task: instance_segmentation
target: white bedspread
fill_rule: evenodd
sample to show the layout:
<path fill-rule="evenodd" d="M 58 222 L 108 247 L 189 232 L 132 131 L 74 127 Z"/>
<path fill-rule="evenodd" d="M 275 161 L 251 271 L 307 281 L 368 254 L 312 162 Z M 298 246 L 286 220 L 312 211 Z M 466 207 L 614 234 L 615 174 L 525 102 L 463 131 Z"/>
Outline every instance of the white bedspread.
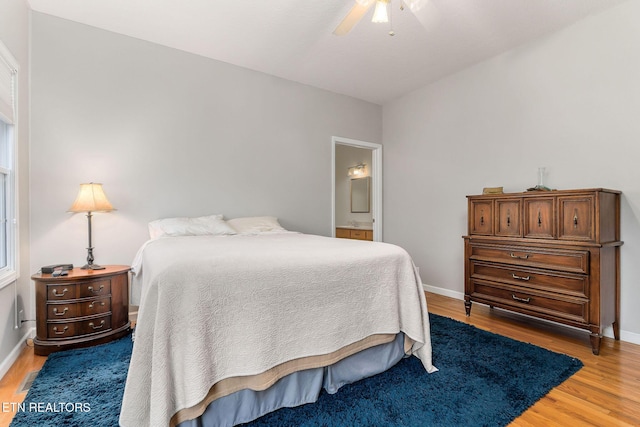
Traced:
<path fill-rule="evenodd" d="M 142 264 L 137 266 L 135 282 L 142 287 L 135 342 L 122 405 L 120 424 L 125 427 L 166 426 L 174 413 L 200 402 L 214 383 L 228 377 L 258 374 L 289 360 L 332 352 L 373 334 L 403 332 L 415 341 L 412 351 L 422 362 L 427 371 L 433 372 L 428 314 L 422 285 L 410 256 L 401 247 L 383 243 L 331 238 L 294 233 L 252 236 L 198 236 L 163 238 L 149 242 L 141 253 Z"/>

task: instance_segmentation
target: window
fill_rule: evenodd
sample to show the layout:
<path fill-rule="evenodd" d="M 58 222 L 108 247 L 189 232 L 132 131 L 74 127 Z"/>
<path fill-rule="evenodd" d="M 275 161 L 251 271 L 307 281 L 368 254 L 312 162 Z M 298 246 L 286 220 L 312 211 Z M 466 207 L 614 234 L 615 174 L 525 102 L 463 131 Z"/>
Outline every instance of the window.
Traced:
<path fill-rule="evenodd" d="M 17 124 L 18 120 L 17 113 L 17 78 L 18 68 L 17 63 L 7 48 L 0 41 L 0 288 L 5 286 L 15 281 L 17 277 L 18 265 L 17 255 L 18 251 L 17 220 L 17 181 L 16 170 Z"/>

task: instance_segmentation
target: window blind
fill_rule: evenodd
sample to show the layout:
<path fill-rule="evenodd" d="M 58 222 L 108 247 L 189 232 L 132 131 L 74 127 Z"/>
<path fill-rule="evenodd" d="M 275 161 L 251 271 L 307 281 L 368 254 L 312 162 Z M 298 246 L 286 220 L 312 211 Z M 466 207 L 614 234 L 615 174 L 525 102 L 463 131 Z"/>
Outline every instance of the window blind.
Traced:
<path fill-rule="evenodd" d="M 9 53 L 4 49 L 0 49 L 0 117 L 6 122 L 10 124 L 14 124 L 15 118 L 15 85 L 17 70 L 9 64 L 14 61 L 12 61 Z M 0 43 L 0 48 L 4 47 Z"/>

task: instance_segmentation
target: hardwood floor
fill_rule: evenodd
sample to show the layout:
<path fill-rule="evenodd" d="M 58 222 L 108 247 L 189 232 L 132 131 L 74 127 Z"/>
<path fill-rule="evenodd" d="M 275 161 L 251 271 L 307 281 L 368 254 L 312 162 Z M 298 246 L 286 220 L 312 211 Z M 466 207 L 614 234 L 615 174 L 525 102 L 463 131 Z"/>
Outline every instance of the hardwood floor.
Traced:
<path fill-rule="evenodd" d="M 26 396 L 27 392 L 17 393 L 23 382 L 23 381 L 31 372 L 40 370 L 46 360 L 46 356 L 38 356 L 34 354 L 33 347 L 25 345 L 18 358 L 0 382 L 0 427 L 8 427 L 14 415 L 14 411 L 11 408 L 11 404 L 21 403 Z"/>
<path fill-rule="evenodd" d="M 470 317 L 466 317 L 462 301 L 426 292 L 430 312 L 455 319 L 498 334 L 537 345 L 576 357 L 583 361 L 584 367 L 578 372 L 543 398 L 513 422 L 511 426 L 640 426 L 640 346 L 605 338 L 601 345 L 600 357 L 592 354 L 587 333 L 520 316 L 478 304 L 473 305 Z M 33 348 L 25 346 L 18 360 L 0 382 L 0 404 L 21 402 L 27 393 L 15 394 L 27 374 L 42 367 L 46 357 L 33 355 Z M 0 410 L 0 427 L 5 427 L 10 424 L 13 413 Z"/>

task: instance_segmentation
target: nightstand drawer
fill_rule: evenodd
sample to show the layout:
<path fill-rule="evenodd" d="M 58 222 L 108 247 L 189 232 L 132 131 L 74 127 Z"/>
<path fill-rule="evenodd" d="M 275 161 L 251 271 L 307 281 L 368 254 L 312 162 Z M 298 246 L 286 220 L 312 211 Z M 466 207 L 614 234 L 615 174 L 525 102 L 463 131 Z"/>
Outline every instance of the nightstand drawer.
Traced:
<path fill-rule="evenodd" d="M 61 323 L 49 324 L 47 329 L 48 331 L 48 339 L 60 339 L 72 337 L 76 335 L 76 323 L 71 322 L 69 323 Z"/>
<path fill-rule="evenodd" d="M 65 319 L 77 317 L 79 316 L 78 308 L 77 304 L 71 303 L 65 304 L 51 304 L 47 305 L 47 319 Z"/>
<path fill-rule="evenodd" d="M 78 329 L 79 335 L 84 335 L 98 333 L 107 331 L 111 329 L 111 321 L 110 316 L 106 316 L 94 319 L 81 322 L 79 322 Z"/>
<path fill-rule="evenodd" d="M 79 297 L 81 298 L 108 295 L 111 293 L 111 282 L 108 278 L 103 280 L 96 280 L 86 283 L 79 283 L 79 291 L 80 289 Z"/>
<path fill-rule="evenodd" d="M 64 284 L 47 284 L 47 300 L 51 301 L 62 300 L 67 300 L 76 298 L 76 284 L 70 284 L 66 283 Z"/>
<path fill-rule="evenodd" d="M 111 300 L 108 296 L 104 298 L 96 299 L 97 300 L 88 301 L 78 304 L 79 308 L 80 316 L 87 316 L 109 312 L 111 308 Z"/>

